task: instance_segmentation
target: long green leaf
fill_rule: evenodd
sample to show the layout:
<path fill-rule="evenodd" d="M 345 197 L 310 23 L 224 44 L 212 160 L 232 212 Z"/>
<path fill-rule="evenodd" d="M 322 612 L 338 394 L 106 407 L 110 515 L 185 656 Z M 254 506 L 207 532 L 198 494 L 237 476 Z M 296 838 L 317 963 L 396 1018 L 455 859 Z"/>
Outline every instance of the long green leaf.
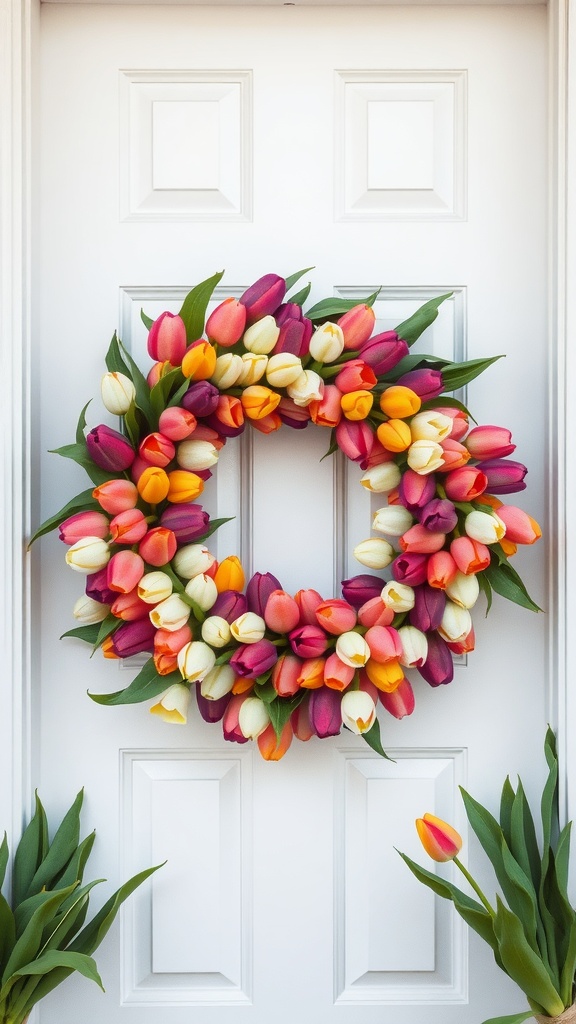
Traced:
<path fill-rule="evenodd" d="M 566 952 L 561 972 L 560 985 L 561 983 L 560 993 L 562 1000 L 567 1006 L 572 1004 L 573 1000 L 575 975 L 576 973 L 576 917 L 572 923 L 568 937 Z"/>
<path fill-rule="evenodd" d="M 50 452 L 72 460 L 82 467 L 94 484 L 98 485 L 116 478 L 117 474 L 110 473 L 97 466 L 90 458 L 85 442 L 77 443 L 62 446 Z"/>
<path fill-rule="evenodd" d="M 531 598 L 518 574 L 507 561 L 499 564 L 494 559 L 483 573 L 494 591 L 503 597 L 529 610 L 537 612 L 542 610 Z"/>
<path fill-rule="evenodd" d="M 118 348 L 120 353 L 128 368 L 128 374 L 131 378 L 134 384 L 136 393 L 136 404 L 143 414 L 152 429 L 154 429 L 157 425 L 154 420 L 153 410 L 150 401 L 150 389 L 146 380 L 140 369 L 126 348 L 118 340 Z"/>
<path fill-rule="evenodd" d="M 82 923 L 86 915 L 86 911 L 89 900 L 89 893 L 97 885 L 102 883 L 105 879 L 97 879 L 80 888 L 76 888 L 61 906 L 59 912 L 43 931 L 41 953 L 50 948 L 64 948 L 68 943 L 64 939 L 71 939 L 82 925 L 75 926 L 77 919 L 82 915 Z"/>
<path fill-rule="evenodd" d="M 357 305 L 363 303 L 367 305 L 372 306 L 379 293 L 380 289 L 365 299 L 360 298 L 349 300 L 334 298 L 327 298 L 320 301 L 304 313 L 304 315 L 314 322 L 321 320 L 327 319 L 333 316 L 339 316 L 353 308 Z"/>
<path fill-rule="evenodd" d="M 14 916 L 10 907 L 4 896 L 0 893 L 0 974 L 3 973 L 13 949 L 16 939 L 16 932 Z"/>
<path fill-rule="evenodd" d="M 43 976 L 47 975 L 56 968 L 66 968 L 72 971 L 76 971 L 96 983 L 103 991 L 103 985 L 95 962 L 92 957 L 78 952 L 54 950 L 48 950 L 39 958 L 24 965 L 12 974 L 7 982 L 0 991 L 0 1000 L 6 997 L 5 990 L 20 978 L 26 977 Z"/>
<path fill-rule="evenodd" d="M 83 801 L 83 788 L 77 795 L 72 805 L 65 815 L 57 831 L 46 855 L 39 866 L 30 884 L 27 895 L 32 895 L 44 888 L 47 889 L 52 888 L 52 882 L 64 869 L 78 846 L 80 834 L 80 813 Z"/>
<path fill-rule="evenodd" d="M 309 296 L 311 289 L 311 282 L 310 282 L 287 300 L 302 307 L 307 300 Z"/>
<path fill-rule="evenodd" d="M 86 416 L 86 410 L 91 403 L 91 399 L 81 410 L 77 424 L 75 437 L 78 444 L 82 444 L 85 440 Z"/>
<path fill-rule="evenodd" d="M 141 319 L 144 325 L 148 330 L 153 326 L 154 320 L 145 313 L 143 309 L 141 309 L 140 314 Z"/>
<path fill-rule="evenodd" d="M 100 623 L 92 623 L 70 629 L 61 635 L 60 639 L 67 638 L 77 638 L 93 646 L 96 642 L 99 633 Z"/>
<path fill-rule="evenodd" d="M 541 880 L 541 863 L 533 817 L 520 778 L 513 804 L 511 819 L 511 843 L 509 843 L 511 851 L 524 870 L 532 879 L 536 891 L 538 891 Z"/>
<path fill-rule="evenodd" d="M 559 1015 L 564 1009 L 559 993 L 552 984 L 547 971 L 541 960 L 527 942 L 522 924 L 518 917 L 507 908 L 497 895 L 497 912 L 494 924 L 501 959 L 506 973 L 516 982 L 527 997 L 542 1006 L 547 1014 L 553 1017 Z"/>
<path fill-rule="evenodd" d="M 438 895 L 453 902 L 455 908 L 466 924 L 479 934 L 482 939 L 497 953 L 497 944 L 493 929 L 492 918 L 481 904 L 469 896 L 452 883 L 446 880 L 422 867 L 406 855 L 398 851 L 400 855 L 417 879 Z"/>
<path fill-rule="evenodd" d="M 515 794 L 508 775 L 503 786 L 500 804 L 500 824 L 505 840 L 511 848 L 512 836 L 512 807 L 514 802 Z"/>
<path fill-rule="evenodd" d="M 410 347 L 434 321 L 438 315 L 438 309 L 442 302 L 451 297 L 453 293 L 451 292 L 433 298 L 421 306 L 413 315 L 396 327 L 396 332 Z"/>
<path fill-rule="evenodd" d="M 111 926 L 121 905 L 131 894 L 134 890 L 163 865 L 156 865 L 135 875 L 120 887 L 105 904 L 93 919 L 73 941 L 69 948 L 74 951 L 90 954 L 98 947 Z"/>
<path fill-rule="evenodd" d="M 504 356 L 495 356 L 495 357 L 479 359 L 458 363 L 453 363 L 445 365 L 442 369 L 442 377 L 445 391 L 456 391 L 463 387 L 481 374 L 491 365 Z"/>
<path fill-rule="evenodd" d="M 89 488 L 73 498 L 58 512 L 44 521 L 42 525 L 37 529 L 30 539 L 29 546 L 40 537 L 56 529 L 66 518 L 79 511 L 101 511 L 101 508 L 97 501 L 92 497 L 93 488 Z"/>
<path fill-rule="evenodd" d="M 96 834 L 94 830 L 79 844 L 62 873 L 58 878 L 55 888 L 61 888 L 69 885 L 76 881 L 82 882 L 84 870 L 94 844 Z"/>
<path fill-rule="evenodd" d="M 388 760 L 394 761 L 385 751 L 381 742 L 380 725 L 378 718 L 376 718 L 372 726 L 368 731 L 361 734 L 365 742 L 378 754 Z"/>
<path fill-rule="evenodd" d="M 571 835 L 572 822 L 568 822 L 562 830 L 559 837 L 555 855 L 556 873 L 559 889 L 568 897 L 567 890 L 568 886 L 569 864 L 570 857 Z"/>
<path fill-rule="evenodd" d="M 30 822 L 24 832 L 16 850 L 12 878 L 12 906 L 17 907 L 24 899 L 34 875 L 48 848 L 48 829 L 45 811 L 37 792 L 35 796 L 36 803 L 35 812 Z"/>
<path fill-rule="evenodd" d="M 6 831 L 0 846 L 0 888 L 3 886 L 9 857 L 9 851 Z"/>
<path fill-rule="evenodd" d="M 127 687 L 122 690 L 106 694 L 98 694 L 88 693 L 92 700 L 101 705 L 110 706 L 125 704 L 139 703 L 153 698 L 167 689 L 173 683 L 182 681 L 181 674 L 177 671 L 164 676 L 158 674 L 152 657 Z"/>
<path fill-rule="evenodd" d="M 185 325 L 188 344 L 201 338 L 204 330 L 206 310 L 215 288 L 223 277 L 224 271 L 216 274 L 197 285 L 187 294 L 180 311 L 180 315 Z"/>
<path fill-rule="evenodd" d="M 33 960 L 37 954 L 41 944 L 43 931 L 46 925 L 53 917 L 70 892 L 74 890 L 74 885 L 52 893 L 48 893 L 47 897 L 32 915 L 20 937 L 15 944 L 8 962 L 2 976 L 2 986 L 6 983 L 10 978 L 26 964 Z"/>
<path fill-rule="evenodd" d="M 504 870 L 514 889 L 514 901 L 510 903 L 522 922 L 526 938 L 536 953 L 542 954 L 539 946 L 537 930 L 538 904 L 537 894 L 531 881 L 511 853 L 504 839 L 501 847 Z"/>
<path fill-rule="evenodd" d="M 286 289 L 287 294 L 293 286 L 307 273 L 315 268 L 311 266 L 287 276 L 285 279 Z M 285 301 L 295 302 L 295 299 L 293 297 Z"/>
<path fill-rule="evenodd" d="M 119 345 L 119 341 L 116 332 L 114 333 L 107 352 L 105 358 L 106 365 L 109 372 L 119 372 L 130 377 L 130 372 L 122 356 Z"/>
<path fill-rule="evenodd" d="M 302 691 L 291 699 L 283 698 L 276 698 L 267 703 L 267 708 L 270 719 L 274 729 L 277 740 L 280 741 L 283 729 L 292 713 L 301 703 L 305 695 L 305 691 Z"/>

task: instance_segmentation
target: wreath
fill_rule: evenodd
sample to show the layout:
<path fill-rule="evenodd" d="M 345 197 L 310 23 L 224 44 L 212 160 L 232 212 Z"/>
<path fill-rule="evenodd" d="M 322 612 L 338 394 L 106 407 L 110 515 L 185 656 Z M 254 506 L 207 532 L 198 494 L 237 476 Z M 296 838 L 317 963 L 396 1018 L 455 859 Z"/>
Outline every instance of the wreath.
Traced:
<path fill-rule="evenodd" d="M 69 567 L 86 576 L 85 592 L 73 607 L 78 626 L 63 634 L 86 642 L 112 660 L 148 652 L 151 656 L 128 686 L 114 693 L 88 695 L 103 706 L 155 700 L 149 711 L 169 722 L 185 724 L 193 692 L 203 720 L 222 723 L 224 739 L 241 743 L 255 738 L 264 759 L 280 759 L 293 741 L 338 734 L 344 725 L 384 756 L 376 710 L 378 702 L 397 719 L 413 712 L 412 669 L 434 688 L 453 679 L 453 656 L 475 648 L 471 611 L 481 591 L 490 607 L 493 591 L 529 609 L 538 610 L 510 561 L 519 544 L 531 544 L 542 535 L 538 525 L 527 513 L 497 497 L 525 489 L 526 466 L 509 458 L 515 447 L 506 427 L 470 425 L 471 414 L 458 399 L 446 395 L 464 386 L 500 357 L 454 363 L 409 349 L 436 317 L 447 294 L 429 300 L 396 329 L 375 334 L 374 294 L 361 303 L 327 297 L 304 312 L 310 285 L 289 295 L 306 270 L 285 279 L 272 273 L 259 278 L 239 299 L 227 298 L 205 318 L 220 272 L 190 290 L 178 315 L 166 311 L 153 322 L 143 313 L 152 365 L 146 377 L 114 334 L 107 354 L 101 394 L 107 411 L 120 417 L 121 431 L 102 423 L 86 432 L 86 406 L 80 415 L 75 442 L 56 451 L 83 466 L 93 484 L 40 526 L 32 540 L 58 527 Z M 270 572 L 256 572 L 248 581 L 236 554 L 217 562 L 206 541 L 226 520 L 213 520 L 197 501 L 225 443 L 249 426 L 267 435 L 285 425 L 300 431 L 311 424 L 331 430 L 329 454 L 339 450 L 364 470 L 360 485 L 383 498 L 372 524 L 376 534 L 358 545 L 353 554 L 368 571 L 342 582 L 342 597 L 326 598 L 311 588 L 290 595 Z"/>

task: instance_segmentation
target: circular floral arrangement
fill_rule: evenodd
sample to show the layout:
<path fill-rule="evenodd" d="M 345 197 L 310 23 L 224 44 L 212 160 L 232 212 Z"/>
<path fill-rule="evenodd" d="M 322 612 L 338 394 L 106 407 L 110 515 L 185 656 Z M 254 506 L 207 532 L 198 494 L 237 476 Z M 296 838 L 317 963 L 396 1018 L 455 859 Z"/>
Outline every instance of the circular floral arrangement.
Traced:
<path fill-rule="evenodd" d="M 470 427 L 466 406 L 445 394 L 459 389 L 494 362 L 494 357 L 459 363 L 410 353 L 410 347 L 433 321 L 446 294 L 432 299 L 395 330 L 375 334 L 374 294 L 361 304 L 328 297 L 304 312 L 310 286 L 286 298 L 304 271 L 286 279 L 267 273 L 237 299 L 227 298 L 204 320 L 220 273 L 191 289 L 178 315 L 166 312 L 153 322 L 143 314 L 152 366 L 146 378 L 114 335 L 107 354 L 101 394 L 107 410 L 121 417 L 121 432 L 103 423 L 86 432 L 85 409 L 81 412 L 75 443 L 56 450 L 84 467 L 94 486 L 76 496 L 40 527 L 33 539 L 58 527 L 69 567 L 86 576 L 85 592 L 73 609 L 80 625 L 63 635 L 81 638 L 113 660 L 147 652 L 152 656 L 124 690 L 91 698 L 106 705 L 157 700 L 149 710 L 170 722 L 185 723 L 193 690 L 203 719 L 221 723 L 225 739 L 242 743 L 256 738 L 263 758 L 280 759 L 293 741 L 338 734 L 344 724 L 384 756 L 376 711 L 378 701 L 397 719 L 413 712 L 414 692 L 405 670 L 415 670 L 433 687 L 453 679 L 453 656 L 475 648 L 471 609 L 482 591 L 491 605 L 492 590 L 532 610 L 538 610 L 509 561 L 518 544 L 531 544 L 542 534 L 532 517 L 496 496 L 524 490 L 526 466 L 509 458 L 514 449 L 508 429 L 491 425 Z M 268 435 L 284 425 L 300 430 L 311 424 L 331 429 L 330 453 L 339 449 L 362 469 L 361 485 L 387 499 L 372 520 L 375 535 L 354 548 L 359 563 L 372 570 L 342 582 L 342 597 L 327 599 L 311 588 L 288 594 L 272 574 L 256 572 L 247 582 L 239 558 L 233 554 L 218 563 L 205 542 L 225 520 L 213 520 L 197 501 L 226 441 L 250 426 Z"/>

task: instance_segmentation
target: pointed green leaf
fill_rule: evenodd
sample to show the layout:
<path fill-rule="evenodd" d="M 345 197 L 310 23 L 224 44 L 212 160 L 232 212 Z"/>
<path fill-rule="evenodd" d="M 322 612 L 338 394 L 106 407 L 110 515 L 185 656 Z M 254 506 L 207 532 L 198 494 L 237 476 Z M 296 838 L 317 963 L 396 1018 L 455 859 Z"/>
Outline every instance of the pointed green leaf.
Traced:
<path fill-rule="evenodd" d="M 38 538 L 50 532 L 59 526 L 66 518 L 79 511 L 101 511 L 101 507 L 97 501 L 92 496 L 93 488 L 89 488 L 73 498 L 58 512 L 46 520 L 35 532 L 30 539 L 29 546 Z"/>
<path fill-rule="evenodd" d="M 433 298 L 424 304 L 409 318 L 396 327 L 396 331 L 401 339 L 402 339 L 411 347 L 420 336 L 434 321 L 438 315 L 438 309 L 442 302 L 451 297 L 453 293 L 451 292 Z"/>
<path fill-rule="evenodd" d="M 538 909 L 537 896 L 532 883 L 511 853 L 503 838 L 501 849 L 504 869 L 509 880 L 514 889 L 514 899 L 509 901 L 510 905 L 522 922 L 526 938 L 536 953 L 540 952 L 537 933 L 537 923 Z"/>
<path fill-rule="evenodd" d="M 10 907 L 4 896 L 0 893 L 0 973 L 3 973 L 10 956 L 16 940 L 16 934 L 14 916 Z"/>
<path fill-rule="evenodd" d="M 146 314 L 142 308 L 140 312 L 141 319 L 146 328 L 149 330 L 155 321 Z"/>
<path fill-rule="evenodd" d="M 312 266 L 287 276 L 285 279 L 286 289 L 287 294 L 293 286 L 307 273 L 315 268 Z M 286 301 L 294 302 L 297 300 L 292 297 Z"/>
<path fill-rule="evenodd" d="M 566 954 L 562 968 L 560 981 L 561 985 L 560 992 L 561 997 L 566 1006 L 571 1005 L 573 998 L 574 984 L 574 980 L 576 972 L 576 918 L 574 918 L 571 925 L 567 940 Z"/>
<path fill-rule="evenodd" d="M 560 834 L 555 855 L 556 873 L 559 888 L 563 893 L 567 895 L 569 868 L 572 822 L 568 822 L 562 830 Z"/>
<path fill-rule="evenodd" d="M 0 889 L 4 883 L 6 870 L 9 857 L 9 851 L 6 831 L 0 846 Z"/>
<path fill-rule="evenodd" d="M 479 359 L 458 363 L 447 364 L 442 369 L 442 377 L 445 391 L 456 391 L 463 387 L 481 374 L 491 365 L 503 357 L 499 355 L 494 357 Z"/>
<path fill-rule="evenodd" d="M 306 693 L 302 691 L 292 698 L 277 698 L 267 703 L 267 708 L 270 719 L 274 729 L 277 740 L 280 741 L 283 729 L 294 710 L 299 706 Z"/>
<path fill-rule="evenodd" d="M 83 468 L 95 485 L 101 484 L 109 480 L 116 478 L 117 474 L 110 473 L 97 466 L 91 459 L 88 453 L 85 441 L 79 443 L 64 445 L 57 449 L 51 451 L 51 453 L 57 454 L 64 458 L 68 458 L 75 462 Z"/>
<path fill-rule="evenodd" d="M 399 851 L 400 855 L 417 879 L 438 895 L 453 902 L 456 910 L 467 924 L 496 952 L 497 944 L 490 915 L 481 904 L 469 896 L 452 883 L 432 872 L 422 867 L 406 855 Z"/>
<path fill-rule="evenodd" d="M 76 441 L 78 444 L 82 444 L 85 438 L 85 434 L 84 433 L 86 425 L 86 411 L 91 402 L 91 401 L 87 402 L 81 411 L 78 421 L 76 431 Z"/>
<path fill-rule="evenodd" d="M 36 957 L 41 943 L 43 930 L 46 925 L 54 916 L 60 906 L 75 887 L 74 885 L 55 892 L 47 893 L 45 899 L 35 910 L 14 947 L 2 976 L 2 986 L 6 983 L 14 974 Z"/>
<path fill-rule="evenodd" d="M 12 974 L 7 982 L 0 991 L 0 1001 L 4 996 L 5 989 L 14 984 L 19 978 L 41 976 L 47 975 L 56 968 L 66 968 L 72 971 L 76 971 L 99 985 L 103 989 L 103 985 L 93 958 L 84 954 L 70 951 L 48 950 L 37 959 L 26 964 Z"/>
<path fill-rule="evenodd" d="M 185 323 L 188 345 L 201 338 L 204 330 L 206 310 L 215 288 L 223 277 L 224 270 L 197 285 L 187 294 L 179 314 Z"/>
<path fill-rule="evenodd" d="M 307 300 L 309 296 L 311 289 L 311 282 L 310 282 L 287 300 L 302 307 Z"/>
<path fill-rule="evenodd" d="M 97 885 L 102 883 L 105 879 L 97 879 L 80 888 L 76 889 L 63 903 L 59 912 L 44 930 L 42 937 L 42 946 L 40 953 L 51 948 L 64 948 L 83 924 L 89 902 L 89 893 Z M 81 918 L 81 920 L 76 927 L 76 922 Z"/>
<path fill-rule="evenodd" d="M 223 525 L 228 522 L 233 520 L 236 517 L 228 517 L 209 521 L 210 525 L 207 531 L 199 537 L 195 539 L 194 543 L 203 543 L 207 539 Z"/>
<path fill-rule="evenodd" d="M 27 894 L 29 897 L 43 888 L 50 889 L 54 878 L 58 876 L 68 862 L 78 846 L 80 831 L 80 813 L 83 801 L 83 788 L 77 795 L 72 805 L 65 815 L 57 831 L 46 855 L 39 866 L 30 884 Z"/>
<path fill-rule="evenodd" d="M 121 886 L 105 904 L 94 918 L 73 941 L 70 946 L 70 950 L 90 954 L 99 946 L 114 920 L 121 905 L 131 894 L 134 890 L 163 865 L 156 865 L 137 874 Z"/>
<path fill-rule="evenodd" d="M 95 703 L 108 706 L 137 703 L 151 699 L 168 689 L 174 682 L 182 682 L 181 672 L 175 672 L 162 676 L 158 675 L 154 661 L 151 657 L 138 674 L 125 689 L 107 694 L 88 694 Z"/>
<path fill-rule="evenodd" d="M 48 829 L 45 812 L 38 794 L 35 794 L 36 804 L 35 813 L 24 832 L 16 850 L 12 878 L 12 906 L 17 907 L 23 900 L 33 877 L 48 848 Z"/>
<path fill-rule="evenodd" d="M 156 420 L 159 420 L 160 415 L 169 404 L 171 392 L 177 393 L 180 392 L 185 393 L 190 386 L 191 381 L 184 377 L 180 368 L 178 367 L 161 377 L 158 382 L 154 385 L 150 392 L 150 401 Z"/>
<path fill-rule="evenodd" d="M 443 395 L 441 404 L 444 407 L 459 409 L 475 423 L 476 421 L 467 407 L 462 402 L 455 398 Z M 434 399 L 427 402 L 422 403 L 420 411 L 433 410 L 438 407 L 438 399 Z"/>
<path fill-rule="evenodd" d="M 322 300 L 305 312 L 305 316 L 314 322 L 327 319 L 333 316 L 339 316 L 350 310 L 359 304 L 364 304 L 372 306 L 380 291 L 380 288 L 376 292 L 364 299 L 360 298 L 349 300 L 335 298 L 327 298 Z"/>
<path fill-rule="evenodd" d="M 66 638 L 68 637 L 77 638 L 93 646 L 96 642 L 99 634 L 100 623 L 93 623 L 70 629 L 61 635 L 60 639 Z"/>
<path fill-rule="evenodd" d="M 150 389 L 146 379 L 128 351 L 119 340 L 118 345 L 119 351 L 128 368 L 128 374 L 131 378 L 134 384 L 136 392 L 136 404 L 143 414 L 151 428 L 154 429 L 157 425 L 154 420 L 153 412 L 150 400 Z"/>
<path fill-rule="evenodd" d="M 370 730 L 361 734 L 365 742 L 377 753 L 386 759 L 393 761 L 386 753 L 382 745 L 380 731 L 380 724 L 378 718 L 376 718 Z"/>
<path fill-rule="evenodd" d="M 61 875 L 58 879 L 55 888 L 65 887 L 76 881 L 82 882 L 84 870 L 94 844 L 96 834 L 93 830 L 77 847 Z"/>
<path fill-rule="evenodd" d="M 105 358 L 106 365 L 109 372 L 119 372 L 130 377 L 129 371 L 122 357 L 116 332 L 114 332 L 108 351 Z"/>
<path fill-rule="evenodd" d="M 543 831 L 543 849 L 544 853 L 543 868 L 543 874 L 545 874 L 547 865 L 545 861 L 548 849 L 555 846 L 559 830 L 558 794 L 558 762 L 555 735 L 549 726 L 545 738 L 544 751 L 549 770 L 541 801 L 541 811 Z"/>
<path fill-rule="evenodd" d="M 507 908 L 497 895 L 497 911 L 494 923 L 494 929 L 498 942 L 499 953 L 506 973 L 516 982 L 527 997 L 542 1006 L 547 1014 L 552 1017 L 560 1014 L 564 1008 L 558 992 L 552 984 L 548 973 L 539 956 L 535 953 L 527 942 L 522 924 L 518 917 Z"/>
<path fill-rule="evenodd" d="M 511 841 L 509 845 L 512 853 L 525 872 L 531 877 L 534 886 L 537 892 L 541 881 L 541 864 L 533 817 L 520 779 L 519 778 L 517 792 L 514 798 L 511 819 Z"/>
<path fill-rule="evenodd" d="M 485 595 L 487 603 L 486 616 L 488 615 L 492 605 L 492 589 L 489 582 L 485 577 L 485 572 L 478 572 L 477 577 L 481 592 Z"/>
<path fill-rule="evenodd" d="M 98 632 L 94 644 L 94 650 L 98 649 L 106 639 L 110 636 L 119 628 L 123 621 L 119 619 L 111 613 L 99 624 Z"/>
<path fill-rule="evenodd" d="M 542 610 L 530 597 L 519 575 L 507 561 L 500 564 L 493 560 L 483 573 L 493 590 L 501 596 L 529 610 L 537 612 Z"/>
<path fill-rule="evenodd" d="M 509 846 L 511 845 L 512 811 L 512 806 L 514 802 L 515 794 L 514 790 L 511 784 L 509 776 L 507 776 L 502 790 L 500 806 L 500 823 L 504 837 Z"/>

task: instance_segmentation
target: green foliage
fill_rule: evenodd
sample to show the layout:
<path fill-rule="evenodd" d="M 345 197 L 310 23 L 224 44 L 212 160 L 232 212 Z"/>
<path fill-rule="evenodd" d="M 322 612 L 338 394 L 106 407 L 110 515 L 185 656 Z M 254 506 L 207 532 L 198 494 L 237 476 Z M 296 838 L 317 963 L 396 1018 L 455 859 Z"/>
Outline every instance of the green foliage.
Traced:
<path fill-rule="evenodd" d="M 85 925 L 91 890 L 101 879 L 82 886 L 83 872 L 94 842 L 94 832 L 80 842 L 80 817 L 83 795 L 81 790 L 50 840 L 44 807 L 37 794 L 35 812 L 18 845 L 14 859 L 11 897 L 0 893 L 0 1023 L 20 1024 L 39 1000 L 72 973 L 76 971 L 103 987 L 92 955 L 111 925 L 122 903 L 157 867 L 150 868 L 136 875 L 117 890 L 89 924 Z M 0 847 L 0 881 L 4 876 L 8 855 L 5 837 Z"/>
<path fill-rule="evenodd" d="M 515 982 L 528 998 L 530 1009 L 517 1014 L 492 1018 L 483 1024 L 519 1024 L 537 1013 L 555 1018 L 574 1002 L 576 974 L 576 911 L 570 904 L 567 887 L 570 840 L 570 824 L 560 831 L 558 808 L 558 765 L 555 736 L 549 727 L 545 741 L 545 754 L 548 766 L 548 775 L 541 800 L 542 844 L 538 845 L 534 820 L 520 779 L 515 790 L 507 777 L 501 795 L 499 820 L 467 793 L 461 790 L 469 822 L 493 868 L 501 893 L 496 896 L 496 910 L 491 913 L 467 897 L 456 887 L 402 855 L 413 874 L 437 894 L 452 901 L 458 913 L 492 948 L 498 966 Z"/>

